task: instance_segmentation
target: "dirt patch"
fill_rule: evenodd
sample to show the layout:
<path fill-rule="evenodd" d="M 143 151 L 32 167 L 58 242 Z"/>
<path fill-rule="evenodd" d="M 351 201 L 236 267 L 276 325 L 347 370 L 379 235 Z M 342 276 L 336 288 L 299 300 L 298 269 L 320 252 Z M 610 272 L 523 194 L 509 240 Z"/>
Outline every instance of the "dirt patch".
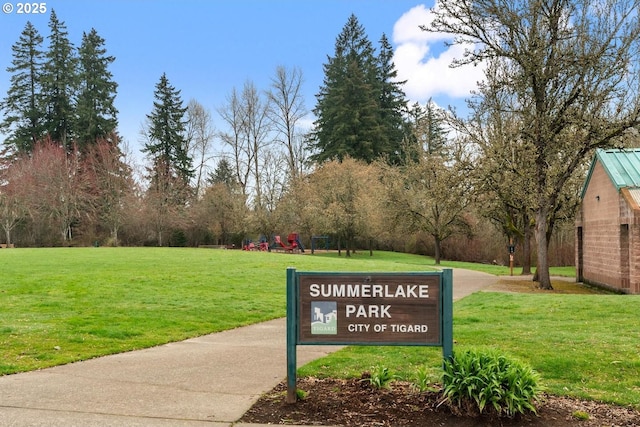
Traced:
<path fill-rule="evenodd" d="M 389 389 L 374 389 L 369 383 L 354 379 L 347 380 L 331 379 L 300 378 L 297 387 L 307 393 L 305 398 L 294 404 L 286 404 L 286 384 L 282 383 L 259 399 L 240 421 L 244 423 L 277 424 L 359 427 L 378 427 L 382 426 L 405 427 L 431 426 L 450 427 L 528 426 L 533 427 L 599 427 L 604 425 L 614 427 L 640 427 L 640 412 L 632 409 L 563 397 L 545 396 L 538 407 L 538 412 L 512 418 L 499 418 L 490 415 L 474 416 L 459 415 L 445 404 L 441 404 L 441 394 L 437 391 L 418 393 L 409 383 L 394 382 Z"/>
<path fill-rule="evenodd" d="M 584 284 L 575 282 L 575 278 L 557 277 L 552 278 L 552 284 L 553 290 L 544 290 L 539 288 L 537 283 L 532 281 L 532 276 L 503 276 L 494 284 L 483 290 L 487 291 L 515 293 L 559 294 L 610 294 L 611 292 L 601 289 L 584 285 Z"/>

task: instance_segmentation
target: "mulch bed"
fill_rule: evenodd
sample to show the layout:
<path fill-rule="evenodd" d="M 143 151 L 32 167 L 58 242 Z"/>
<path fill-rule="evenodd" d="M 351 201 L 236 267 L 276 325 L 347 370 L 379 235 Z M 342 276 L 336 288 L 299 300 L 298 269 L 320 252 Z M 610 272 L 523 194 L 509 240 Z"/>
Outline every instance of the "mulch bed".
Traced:
<path fill-rule="evenodd" d="M 545 396 L 538 406 L 537 414 L 532 413 L 511 418 L 502 418 L 495 415 L 465 415 L 457 408 L 453 408 L 441 403 L 441 394 L 437 391 L 418 393 L 409 383 L 395 382 L 387 389 L 375 389 L 368 382 L 359 380 L 299 378 L 297 388 L 307 393 L 306 397 L 294 404 L 286 404 L 286 383 L 282 383 L 260 398 L 252 408 L 239 421 L 244 423 L 317 425 L 321 426 L 372 427 L 388 426 L 399 427 L 421 427 L 428 426 L 451 427 L 527 426 L 536 427 L 603 427 L 640 427 L 640 412 L 633 409 L 564 397 Z M 588 419 L 577 419 L 578 412 L 588 415 Z"/>
<path fill-rule="evenodd" d="M 306 397 L 294 404 L 286 404 L 286 383 L 282 383 L 260 398 L 240 421 L 246 423 L 362 427 L 513 427 L 517 426 L 540 427 L 640 427 L 640 412 L 634 409 L 597 402 L 557 396 L 545 395 L 538 405 L 537 414 L 532 413 L 511 418 L 501 418 L 495 414 L 471 415 L 463 413 L 460 409 L 443 404 L 441 394 L 437 391 L 419 393 L 408 383 L 394 381 L 389 389 L 375 389 L 368 382 L 355 379 L 346 380 L 333 379 L 298 378 L 298 388 L 307 393 Z M 533 283 L 521 278 L 503 279 L 487 290 L 507 292 L 540 292 Z M 596 291 L 574 284 L 576 283 L 554 282 L 555 293 L 591 293 Z"/>

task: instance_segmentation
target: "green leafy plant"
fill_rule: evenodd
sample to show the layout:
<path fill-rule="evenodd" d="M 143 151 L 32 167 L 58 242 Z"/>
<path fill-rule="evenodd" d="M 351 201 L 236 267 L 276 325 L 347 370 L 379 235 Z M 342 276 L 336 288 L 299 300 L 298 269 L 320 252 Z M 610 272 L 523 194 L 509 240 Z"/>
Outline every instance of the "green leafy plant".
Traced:
<path fill-rule="evenodd" d="M 413 375 L 412 387 L 420 393 L 428 391 L 435 391 L 437 388 L 433 384 L 433 369 L 432 369 L 425 365 L 418 368 Z"/>
<path fill-rule="evenodd" d="M 443 379 L 443 402 L 447 402 L 460 409 L 477 410 L 480 414 L 491 408 L 500 416 L 505 415 L 509 417 L 529 411 L 536 412 L 535 404 L 542 389 L 539 385 L 539 375 L 527 365 L 511 359 L 494 351 L 483 351 L 470 350 L 460 353 L 455 353 L 452 359 L 445 361 Z"/>
<path fill-rule="evenodd" d="M 364 374 L 362 380 L 367 382 L 374 387 L 380 389 L 389 387 L 391 382 L 395 380 L 395 376 L 390 372 L 388 368 L 379 365 L 372 368 L 371 372 Z"/>

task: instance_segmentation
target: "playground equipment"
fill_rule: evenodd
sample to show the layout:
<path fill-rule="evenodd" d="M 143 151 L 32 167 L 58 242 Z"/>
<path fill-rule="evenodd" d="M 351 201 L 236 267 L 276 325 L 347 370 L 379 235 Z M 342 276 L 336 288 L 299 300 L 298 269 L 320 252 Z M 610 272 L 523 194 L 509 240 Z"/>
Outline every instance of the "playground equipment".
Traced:
<path fill-rule="evenodd" d="M 279 236 L 275 236 L 275 240 L 276 246 L 279 246 L 285 250 L 285 251 L 293 253 L 295 251 L 304 252 L 304 247 L 300 241 L 298 233 L 290 233 L 287 238 L 288 245 L 283 242 Z"/>
<path fill-rule="evenodd" d="M 264 251 L 268 251 L 269 249 L 269 245 L 266 239 L 267 238 L 262 237 L 260 238 L 260 242 L 257 246 L 252 240 L 247 240 L 243 242 L 243 250 L 248 251 L 257 251 L 255 250 Z"/>

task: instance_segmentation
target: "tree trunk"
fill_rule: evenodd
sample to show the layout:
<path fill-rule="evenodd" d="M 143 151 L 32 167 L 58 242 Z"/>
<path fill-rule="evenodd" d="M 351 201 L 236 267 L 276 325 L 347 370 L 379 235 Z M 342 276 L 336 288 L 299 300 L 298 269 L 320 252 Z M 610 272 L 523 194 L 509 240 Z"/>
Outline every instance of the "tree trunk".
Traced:
<path fill-rule="evenodd" d="M 435 242 L 435 257 L 434 255 L 436 265 L 440 265 L 441 257 L 441 240 L 438 238 L 434 238 Z"/>
<path fill-rule="evenodd" d="M 204 169 L 204 158 L 202 158 L 200 163 L 198 167 L 198 171 L 195 191 L 196 199 L 200 196 L 201 186 L 203 167 Z"/>
<path fill-rule="evenodd" d="M 112 232 L 113 244 L 115 247 L 119 246 L 118 239 L 118 227 L 113 227 Z"/>
<path fill-rule="evenodd" d="M 531 240 L 532 228 L 525 222 L 523 242 L 523 264 L 522 275 L 527 275 L 531 274 Z"/>
<path fill-rule="evenodd" d="M 536 216 L 535 234 L 537 247 L 537 265 L 536 272 L 537 280 L 541 289 L 549 290 L 553 289 L 550 279 L 548 256 L 548 240 L 547 229 L 548 225 L 547 220 L 547 211 L 545 207 L 539 207 Z"/>
<path fill-rule="evenodd" d="M 11 243 L 11 228 L 8 227 L 10 226 L 6 226 L 4 227 L 5 231 L 6 241 L 7 247 L 9 247 Z"/>

